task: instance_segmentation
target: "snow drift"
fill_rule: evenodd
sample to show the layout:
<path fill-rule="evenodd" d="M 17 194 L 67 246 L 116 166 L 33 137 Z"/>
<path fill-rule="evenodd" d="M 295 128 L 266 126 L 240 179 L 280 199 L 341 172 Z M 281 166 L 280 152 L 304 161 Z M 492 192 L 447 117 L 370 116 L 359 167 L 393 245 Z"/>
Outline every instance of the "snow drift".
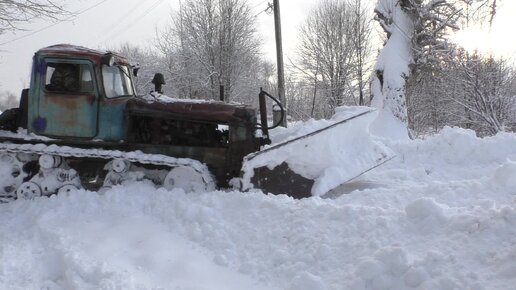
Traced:
<path fill-rule="evenodd" d="M 115 187 L 102 195 L 94 192 L 77 191 L 70 194 L 0 205 L 0 289 L 242 289 L 332 290 L 343 289 L 498 289 L 505 290 L 514 289 L 516 280 L 516 135 L 504 133 L 488 138 L 477 138 L 472 131 L 446 127 L 440 134 L 422 140 L 406 141 L 384 141 L 397 154 L 396 158 L 336 190 L 333 199 L 312 198 L 296 200 L 283 196 L 265 195 L 258 191 L 244 193 L 235 191 L 185 194 L 182 190 L 167 191 L 139 183 Z"/>

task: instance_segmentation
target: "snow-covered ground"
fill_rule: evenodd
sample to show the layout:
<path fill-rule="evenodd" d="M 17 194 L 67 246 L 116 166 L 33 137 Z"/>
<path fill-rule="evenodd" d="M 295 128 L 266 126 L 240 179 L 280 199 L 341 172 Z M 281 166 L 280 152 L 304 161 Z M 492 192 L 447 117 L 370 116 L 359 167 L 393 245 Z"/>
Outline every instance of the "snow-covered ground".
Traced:
<path fill-rule="evenodd" d="M 230 290 L 257 289 L 313 290 L 348 289 L 451 289 L 491 290 L 516 289 L 516 135 L 504 133 L 494 137 L 479 139 L 470 131 L 446 127 L 441 133 L 423 140 L 403 141 L 383 141 L 397 154 L 396 158 L 330 193 L 330 198 L 314 198 L 294 200 L 285 196 L 266 195 L 256 191 L 246 193 L 235 191 L 185 194 L 182 190 L 167 191 L 144 184 L 136 184 L 113 188 L 102 195 L 94 192 L 78 191 L 70 194 L 0 205 L 0 289 L 48 289 L 175 289 L 179 290 L 210 289 Z"/>

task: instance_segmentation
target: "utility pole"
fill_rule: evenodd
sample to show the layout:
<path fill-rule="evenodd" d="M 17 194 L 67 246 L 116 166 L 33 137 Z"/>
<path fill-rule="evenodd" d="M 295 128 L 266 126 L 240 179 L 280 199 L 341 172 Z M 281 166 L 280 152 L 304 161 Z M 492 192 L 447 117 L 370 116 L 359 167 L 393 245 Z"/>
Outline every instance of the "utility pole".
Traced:
<path fill-rule="evenodd" d="M 281 28 L 280 8 L 279 4 L 279 0 L 273 0 L 273 1 L 275 27 L 276 48 L 277 58 L 278 85 L 278 91 L 279 99 L 281 103 L 285 110 L 285 115 L 283 120 L 281 126 L 287 127 L 287 104 L 285 94 L 284 68 L 283 59 Z"/>

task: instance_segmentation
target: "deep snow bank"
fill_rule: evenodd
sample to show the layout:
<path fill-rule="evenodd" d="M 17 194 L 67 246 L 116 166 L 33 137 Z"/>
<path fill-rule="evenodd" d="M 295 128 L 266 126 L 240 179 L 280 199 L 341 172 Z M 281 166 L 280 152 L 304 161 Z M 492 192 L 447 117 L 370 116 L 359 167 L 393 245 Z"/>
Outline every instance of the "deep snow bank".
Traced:
<path fill-rule="evenodd" d="M 170 192 L 139 184 L 115 188 L 102 195 L 81 190 L 70 195 L 0 205 L 0 289 L 280 289 L 295 290 L 366 289 L 514 289 L 516 280 L 516 135 L 502 134 L 481 140 L 466 130 L 446 128 L 442 133 L 427 139 L 387 144 L 398 154 L 394 160 L 337 189 L 332 199 L 313 198 L 301 200 L 293 200 L 284 196 L 270 196 L 255 192 L 214 192 L 202 194 L 184 194 L 180 189 Z"/>

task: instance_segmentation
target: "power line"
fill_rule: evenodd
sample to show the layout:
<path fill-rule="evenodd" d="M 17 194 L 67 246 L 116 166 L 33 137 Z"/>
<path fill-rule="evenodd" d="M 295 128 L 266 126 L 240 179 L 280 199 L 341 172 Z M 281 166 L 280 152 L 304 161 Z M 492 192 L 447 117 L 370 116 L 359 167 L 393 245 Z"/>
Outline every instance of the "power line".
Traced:
<path fill-rule="evenodd" d="M 106 37 L 100 41 L 96 43 L 99 44 L 105 41 L 130 28 L 134 25 L 138 23 L 138 21 L 134 21 L 132 22 L 118 30 L 111 33 Z M 157 0 L 148 8 L 141 14 L 136 18 L 138 20 L 143 18 L 146 16 L 153 10 L 161 4 L 164 0 Z"/>
<path fill-rule="evenodd" d="M 257 17 L 266 11 L 267 10 L 262 10 L 261 12 L 257 13 L 254 17 L 256 18 Z"/>
<path fill-rule="evenodd" d="M 260 6 L 266 2 L 270 0 L 265 0 L 260 3 L 252 7 L 252 9 L 254 9 Z"/>
<path fill-rule="evenodd" d="M 145 3 L 145 1 L 138 1 L 137 3 L 129 8 L 128 11 L 114 21 L 109 24 L 108 26 L 110 31 L 112 31 L 120 26 L 124 21 L 124 19 L 129 19 L 129 16 L 133 13 L 139 10 L 137 9 Z M 94 40 L 90 38 L 87 42 L 87 43 L 91 43 Z"/>
<path fill-rule="evenodd" d="M 110 39 L 114 37 L 124 31 L 128 29 L 137 23 L 138 23 L 138 21 L 133 21 L 128 24 L 120 29 L 116 30 L 114 30 L 100 41 L 97 42 L 97 45 Z M 149 14 L 149 13 L 163 2 L 163 0 L 157 0 L 139 16 L 136 17 L 136 20 L 137 20 L 141 19 Z"/>
<path fill-rule="evenodd" d="M 257 17 L 263 13 L 264 13 L 264 12 L 268 14 L 273 13 L 271 12 L 275 9 L 273 9 L 273 5 L 270 3 L 268 3 L 268 7 L 255 15 L 254 17 L 256 18 Z M 260 4 L 261 5 L 262 4 L 268 0 L 264 1 Z M 259 6 L 260 5 L 257 6 L 255 6 L 255 8 Z"/>
<path fill-rule="evenodd" d="M 75 19 L 80 15 L 110 0 L 103 0 L 83 10 L 77 12 L 71 17 L 61 20 L 37 30 L 27 34 L 13 39 L 2 43 L 0 43 L 0 45 L 3 45 L 11 43 L 28 37 L 55 26 L 66 21 L 70 21 Z"/>

